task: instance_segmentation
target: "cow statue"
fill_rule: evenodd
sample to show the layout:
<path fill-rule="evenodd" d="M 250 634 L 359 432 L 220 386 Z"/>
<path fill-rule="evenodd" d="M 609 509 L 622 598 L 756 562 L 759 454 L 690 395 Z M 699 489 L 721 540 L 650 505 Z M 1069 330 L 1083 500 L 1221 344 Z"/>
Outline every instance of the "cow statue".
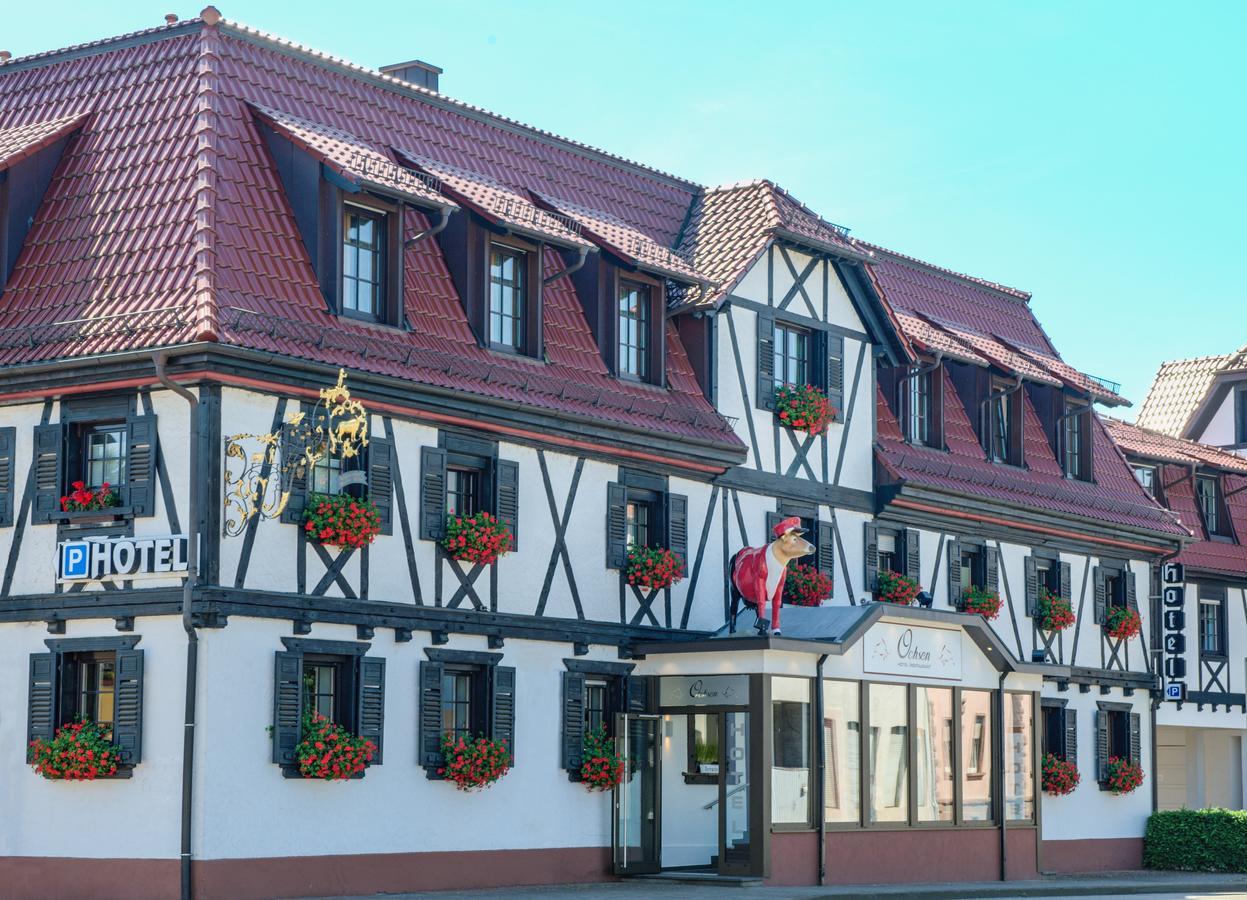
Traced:
<path fill-rule="evenodd" d="M 770 629 L 776 635 L 781 634 L 780 615 L 785 578 L 789 562 L 814 553 L 815 547 L 806 539 L 798 517 L 789 517 L 781 520 L 773 528 L 773 541 L 765 547 L 746 547 L 737 552 L 730 561 L 730 587 L 732 600 L 729 629 L 734 634 L 741 602 L 755 609 L 757 616 L 756 627 L 760 635 L 768 634 L 766 615 L 768 602 L 771 608 Z"/>

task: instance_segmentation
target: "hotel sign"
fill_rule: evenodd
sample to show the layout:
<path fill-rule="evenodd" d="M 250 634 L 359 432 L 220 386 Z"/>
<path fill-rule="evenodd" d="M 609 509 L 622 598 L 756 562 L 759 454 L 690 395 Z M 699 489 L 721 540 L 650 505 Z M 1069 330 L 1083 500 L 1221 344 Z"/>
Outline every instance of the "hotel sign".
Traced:
<path fill-rule="evenodd" d="M 62 582 L 113 581 L 149 577 L 183 577 L 187 571 L 188 539 L 186 535 L 92 538 L 60 542 L 58 546 L 57 581 Z"/>
<path fill-rule="evenodd" d="M 955 680 L 961 680 L 963 669 L 962 634 L 960 630 L 941 629 L 894 623 L 879 623 L 872 628 L 863 644 L 864 672 L 900 676 Z"/>
<path fill-rule="evenodd" d="M 1162 626 L 1164 694 L 1166 701 L 1185 702 L 1187 686 L 1185 681 L 1187 672 L 1185 625 L 1186 601 L 1184 564 L 1169 561 L 1161 566 L 1162 600 Z"/>
<path fill-rule="evenodd" d="M 749 687 L 748 674 L 685 676 L 664 676 L 660 678 L 660 706 L 665 707 L 698 706 L 743 706 L 749 703 Z"/>

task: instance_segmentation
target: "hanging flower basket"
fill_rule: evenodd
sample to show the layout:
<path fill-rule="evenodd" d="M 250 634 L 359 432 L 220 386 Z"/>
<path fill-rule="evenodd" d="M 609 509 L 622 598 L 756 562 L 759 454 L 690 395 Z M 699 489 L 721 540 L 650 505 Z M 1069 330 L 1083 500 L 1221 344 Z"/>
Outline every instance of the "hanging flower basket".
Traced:
<path fill-rule="evenodd" d="M 511 550 L 513 541 L 509 527 L 490 513 L 482 511 L 470 516 L 451 516 L 447 519 L 445 536 L 441 545 L 448 555 L 457 560 L 474 564 L 491 565 Z"/>
<path fill-rule="evenodd" d="M 966 589 L 963 593 L 964 612 L 980 615 L 989 620 L 996 619 L 1002 606 L 1002 600 L 997 592 L 975 586 Z"/>
<path fill-rule="evenodd" d="M 1107 764 L 1107 776 L 1105 780 L 1105 785 L 1108 790 L 1115 795 L 1127 794 L 1138 788 L 1144 780 L 1144 773 L 1141 766 L 1137 763 L 1117 757 L 1109 757 Z"/>
<path fill-rule="evenodd" d="M 308 539 L 326 546 L 359 549 L 372 543 L 381 530 L 381 518 L 376 506 L 370 501 L 358 500 L 346 495 L 310 494 L 304 514 L 304 530 Z"/>
<path fill-rule="evenodd" d="M 1139 635 L 1141 631 L 1141 619 L 1139 613 L 1132 608 L 1121 606 L 1111 606 L 1107 612 L 1105 619 L 1104 628 L 1110 637 L 1117 639 L 1128 639 Z"/>
<path fill-rule="evenodd" d="M 625 771 L 625 758 L 616 752 L 613 740 L 607 736 L 605 725 L 585 733 L 583 745 L 583 763 L 580 771 L 581 781 L 588 791 L 610 791 L 622 782 Z"/>
<path fill-rule="evenodd" d="M 789 565 L 785 578 L 783 597 L 783 604 L 808 607 L 818 607 L 833 593 L 833 580 L 815 567 L 794 562 Z"/>
<path fill-rule="evenodd" d="M 87 488 L 84 481 L 76 481 L 72 483 L 73 490 L 68 494 L 60 498 L 62 512 L 88 512 L 104 510 L 118 505 L 118 495 L 108 482 L 104 482 L 98 489 Z"/>
<path fill-rule="evenodd" d="M 659 547 L 640 547 L 636 545 L 629 545 L 625 572 L 628 585 L 655 590 L 666 589 L 684 578 L 684 564 L 680 556 L 667 549 Z"/>
<path fill-rule="evenodd" d="M 782 422 L 792 428 L 813 435 L 823 434 L 834 419 L 837 413 L 825 393 L 815 386 L 809 384 L 798 386 L 782 386 L 776 389 L 775 395 L 776 413 Z"/>
<path fill-rule="evenodd" d="M 1073 792 L 1080 781 L 1080 775 L 1075 764 L 1051 753 L 1046 753 L 1043 758 L 1042 765 L 1042 789 L 1045 793 L 1055 796 L 1067 795 Z"/>
<path fill-rule="evenodd" d="M 437 773 L 453 783 L 459 790 L 470 791 L 488 788 L 507 774 L 512 763 L 512 758 L 506 741 L 496 741 L 480 736 L 473 740 L 454 737 L 450 732 L 445 732 L 442 739 L 442 750 L 444 765 Z"/>
<path fill-rule="evenodd" d="M 1051 592 L 1046 588 L 1040 588 L 1038 601 L 1039 619 L 1039 627 L 1046 631 L 1062 631 L 1075 623 L 1075 615 L 1073 611 L 1071 602 L 1060 596 Z"/>
<path fill-rule="evenodd" d="M 299 774 L 304 778 L 330 781 L 339 780 L 348 780 L 363 773 L 367 764 L 372 760 L 377 748 L 372 741 L 352 734 L 346 729 L 317 712 L 304 713 L 301 739 L 295 750 Z"/>
<path fill-rule="evenodd" d="M 879 571 L 875 594 L 875 602 L 886 602 L 898 605 L 911 605 L 921 590 L 920 585 L 915 581 L 907 577 L 891 571 Z"/>
<path fill-rule="evenodd" d="M 51 741 L 36 739 L 28 746 L 28 761 L 38 774 L 49 780 L 88 781 L 115 775 L 121 762 L 119 751 L 111 741 L 111 730 L 87 719 L 60 727 Z"/>

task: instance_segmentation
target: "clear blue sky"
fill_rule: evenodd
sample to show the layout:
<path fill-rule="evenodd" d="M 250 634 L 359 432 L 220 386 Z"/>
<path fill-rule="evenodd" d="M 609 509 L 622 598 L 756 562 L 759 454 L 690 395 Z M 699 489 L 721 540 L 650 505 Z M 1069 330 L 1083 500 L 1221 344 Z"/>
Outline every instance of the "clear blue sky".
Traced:
<path fill-rule="evenodd" d="M 1030 290 L 1035 311 L 1066 360 L 1086 371 L 1120 381 L 1137 409 L 1161 360 L 1229 351 L 1247 343 L 1247 296 L 1241 274 L 1247 255 L 1246 3 L 1072 2 L 674 2 L 405 2 L 327 3 L 218 0 L 223 15 L 372 67 L 418 57 L 446 68 L 441 85 L 447 94 L 706 184 L 769 176 L 823 215 L 867 239 L 948 267 Z M 12 4 L 0 26 L 0 47 L 21 55 L 159 24 L 165 11 L 195 16 L 202 5 L 116 4 L 76 2 Z"/>

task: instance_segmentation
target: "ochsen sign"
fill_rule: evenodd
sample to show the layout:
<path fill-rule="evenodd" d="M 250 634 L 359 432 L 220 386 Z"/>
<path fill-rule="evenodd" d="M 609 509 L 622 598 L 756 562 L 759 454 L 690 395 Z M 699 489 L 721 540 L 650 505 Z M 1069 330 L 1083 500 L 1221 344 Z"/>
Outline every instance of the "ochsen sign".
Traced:
<path fill-rule="evenodd" d="M 894 623 L 879 623 L 872 628 L 863 642 L 864 670 L 869 673 L 960 680 L 962 676 L 962 634 L 960 630 L 940 629 Z"/>
<path fill-rule="evenodd" d="M 57 580 L 61 582 L 110 581 L 149 577 L 183 577 L 187 570 L 188 539 L 186 535 L 92 538 L 60 542 L 58 546 L 58 561 Z"/>

